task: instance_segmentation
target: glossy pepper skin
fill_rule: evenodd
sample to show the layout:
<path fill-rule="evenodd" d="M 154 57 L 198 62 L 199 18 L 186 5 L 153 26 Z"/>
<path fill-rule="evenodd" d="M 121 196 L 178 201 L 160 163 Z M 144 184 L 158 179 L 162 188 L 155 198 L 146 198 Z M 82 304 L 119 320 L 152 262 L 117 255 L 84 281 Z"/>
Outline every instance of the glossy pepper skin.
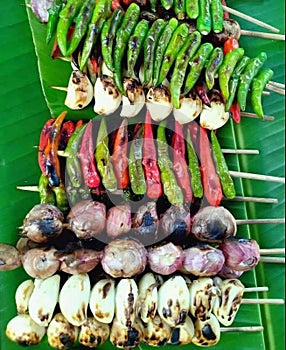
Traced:
<path fill-rule="evenodd" d="M 199 0 L 186 0 L 185 6 L 186 8 L 186 12 L 187 16 L 191 19 L 197 19 L 197 18 L 199 15 Z"/>
<path fill-rule="evenodd" d="M 69 209 L 69 205 L 66 192 L 65 187 L 63 183 L 62 182 L 59 186 L 55 187 L 52 188 L 52 190 L 55 195 L 56 201 L 56 205 L 63 213 L 67 213 L 67 212 Z"/>
<path fill-rule="evenodd" d="M 237 101 L 234 101 L 231 106 L 229 110 L 231 114 L 232 118 L 236 124 L 240 123 L 241 119 L 241 112 L 240 107 Z"/>
<path fill-rule="evenodd" d="M 48 19 L 47 27 L 46 42 L 48 44 L 52 38 L 56 31 L 57 26 L 59 18 L 59 14 L 62 8 L 63 4 L 63 0 L 53 0 L 52 4 L 48 11 L 49 14 Z"/>
<path fill-rule="evenodd" d="M 157 7 L 159 0 L 149 0 L 150 6 L 150 8 L 152 12 L 156 12 L 157 11 Z"/>
<path fill-rule="evenodd" d="M 164 9 L 167 10 L 171 9 L 173 5 L 173 0 L 161 0 L 161 4 Z"/>
<path fill-rule="evenodd" d="M 211 11 L 211 9 L 210 0 L 199 0 L 199 14 L 197 20 L 197 29 L 202 35 L 206 35 L 209 34 L 212 28 Z"/>
<path fill-rule="evenodd" d="M 126 93 L 123 86 L 122 77 L 122 63 L 126 48 L 130 37 L 137 24 L 140 14 L 140 8 L 136 3 L 132 3 L 127 9 L 121 25 L 117 32 L 116 37 L 116 41 L 114 50 L 113 54 L 114 66 L 114 81 L 119 91 L 123 95 L 127 94 Z"/>
<path fill-rule="evenodd" d="M 216 33 L 218 33 L 222 32 L 223 28 L 223 9 L 221 0 L 211 0 L 211 9 L 210 7 L 211 12 L 211 16 L 212 30 Z"/>
<path fill-rule="evenodd" d="M 176 15 L 176 16 L 179 20 L 183 20 L 185 18 L 186 8 L 186 0 L 174 0 L 174 11 Z"/>
<path fill-rule="evenodd" d="M 232 179 L 229 173 L 228 167 L 223 154 L 221 150 L 220 145 L 214 131 L 211 131 L 211 137 L 212 151 L 214 162 L 215 162 L 216 170 L 219 176 L 223 192 L 225 197 L 231 199 L 235 197 L 236 193 L 234 184 Z"/>
<path fill-rule="evenodd" d="M 215 81 L 216 76 L 221 65 L 222 65 L 224 56 L 223 53 L 222 49 L 220 47 L 216 47 L 212 52 L 206 65 L 205 74 L 205 79 L 207 87 L 210 90 L 214 87 Z"/>
<path fill-rule="evenodd" d="M 61 150 L 65 150 L 67 146 L 69 140 L 75 129 L 75 125 L 74 125 L 73 121 L 70 120 L 63 123 L 61 130 L 60 140 L 58 149 Z"/>
<path fill-rule="evenodd" d="M 40 176 L 38 184 L 38 188 L 39 192 L 40 203 L 45 203 L 54 205 L 56 204 L 55 197 L 55 196 L 49 184 L 49 181 L 47 176 L 46 176 L 42 173 Z"/>
<path fill-rule="evenodd" d="M 255 77 L 252 82 L 251 89 L 251 101 L 253 109 L 255 113 L 259 118 L 263 118 L 264 112 L 263 114 L 262 98 L 262 94 L 265 87 L 272 77 L 274 73 L 271 69 L 267 68 L 261 70 Z"/>
<path fill-rule="evenodd" d="M 184 196 L 182 190 L 178 184 L 173 169 L 173 165 L 170 159 L 168 151 L 169 147 L 166 140 L 165 129 L 166 121 L 164 121 L 159 124 L 157 131 L 157 138 L 158 160 L 158 165 L 160 170 L 161 180 L 163 188 L 163 192 L 166 197 L 171 204 L 176 205 L 183 204 L 184 200 Z"/>
<path fill-rule="evenodd" d="M 49 135 L 51 130 L 52 124 L 54 123 L 55 119 L 51 118 L 53 119 L 49 119 L 44 125 L 41 131 L 40 136 L 39 142 L 38 157 L 38 164 L 40 168 L 43 175 L 46 175 L 46 157 L 44 151 L 48 144 Z"/>
<path fill-rule="evenodd" d="M 257 74 L 267 59 L 267 55 L 265 52 L 261 52 L 257 57 L 250 59 L 241 76 L 240 79 L 238 87 L 237 96 L 238 102 L 242 111 L 245 111 L 247 98 L 249 89 L 253 79 Z"/>

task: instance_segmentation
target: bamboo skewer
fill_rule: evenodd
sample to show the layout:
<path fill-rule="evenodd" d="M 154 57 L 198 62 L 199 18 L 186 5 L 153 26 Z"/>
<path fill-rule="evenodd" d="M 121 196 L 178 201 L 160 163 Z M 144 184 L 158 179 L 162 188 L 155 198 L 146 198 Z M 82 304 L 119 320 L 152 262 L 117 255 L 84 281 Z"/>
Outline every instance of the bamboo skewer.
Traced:
<path fill-rule="evenodd" d="M 261 203 L 272 204 L 276 204 L 278 203 L 278 199 L 274 198 L 270 198 L 256 197 L 251 197 L 237 196 L 231 199 L 225 198 L 223 200 L 231 201 L 242 202 L 248 202 Z"/>
<path fill-rule="evenodd" d="M 276 254 L 284 254 L 285 256 L 285 248 L 273 248 L 271 249 L 260 249 L 260 255 Z"/>
<path fill-rule="evenodd" d="M 259 150 L 251 149 L 247 150 L 249 149 L 226 149 L 222 148 L 221 151 L 225 154 L 242 154 L 253 155 L 257 155 L 259 154 Z"/>
<path fill-rule="evenodd" d="M 241 116 L 244 117 L 254 118 L 264 120 L 268 120 L 270 121 L 275 120 L 275 117 L 273 116 L 264 115 L 262 119 L 257 116 L 256 114 L 247 112 L 241 112 Z"/>
<path fill-rule="evenodd" d="M 281 95 L 285 95 L 285 89 L 280 88 L 274 85 L 268 84 L 266 84 L 266 88 L 271 91 L 275 92 Z"/>
<path fill-rule="evenodd" d="M 269 289 L 266 285 L 265 287 L 263 286 L 259 287 L 245 287 L 244 289 L 244 293 L 247 292 L 260 292 L 269 291 Z"/>
<path fill-rule="evenodd" d="M 268 85 L 269 84 L 285 90 L 285 84 L 273 81 L 269 81 Z"/>
<path fill-rule="evenodd" d="M 243 299 L 241 300 L 241 304 L 267 304 L 280 305 L 284 305 L 284 299 L 270 299 L 264 298 L 266 299 L 261 299 L 257 298 L 259 299 Z"/>
<path fill-rule="evenodd" d="M 285 264 L 285 258 L 283 257 L 267 257 L 264 256 L 260 257 L 259 261 L 261 262 L 268 263 L 274 263 Z"/>
<path fill-rule="evenodd" d="M 241 35 L 255 37 L 263 38 L 268 39 L 276 40 L 285 41 L 285 35 L 281 34 L 277 34 L 269 33 L 254 31 L 245 30 L 241 29 L 240 32 Z"/>
<path fill-rule="evenodd" d="M 280 218 L 282 219 L 246 219 L 236 220 L 236 224 L 238 225 L 251 224 L 285 224 L 285 218 Z"/>
<path fill-rule="evenodd" d="M 273 176 L 271 176 L 260 174 L 251 173 L 236 171 L 229 171 L 230 175 L 234 177 L 236 177 L 248 179 L 259 180 L 272 182 L 285 183 L 285 178 Z"/>
<path fill-rule="evenodd" d="M 263 332 L 264 328 L 265 327 L 259 326 L 244 326 L 240 327 L 220 327 L 220 331 L 223 332 Z"/>

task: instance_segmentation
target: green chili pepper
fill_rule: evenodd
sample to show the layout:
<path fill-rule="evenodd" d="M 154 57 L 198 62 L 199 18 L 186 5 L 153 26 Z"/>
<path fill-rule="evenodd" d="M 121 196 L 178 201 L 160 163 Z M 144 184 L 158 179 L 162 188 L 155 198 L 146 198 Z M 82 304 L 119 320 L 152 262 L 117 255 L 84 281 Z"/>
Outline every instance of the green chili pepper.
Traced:
<path fill-rule="evenodd" d="M 123 13 L 121 9 L 116 9 L 112 14 L 112 16 L 107 20 L 103 26 L 101 34 L 101 51 L 103 59 L 104 62 L 109 70 L 113 72 L 114 71 L 114 67 L 112 54 L 114 45 L 114 40 L 116 36 L 116 33 L 121 23 L 123 17 Z"/>
<path fill-rule="evenodd" d="M 152 12 L 156 12 L 157 11 L 157 7 L 158 3 L 159 0 L 149 0 L 150 6 L 150 8 Z"/>
<path fill-rule="evenodd" d="M 223 51 L 220 47 L 216 47 L 212 52 L 208 61 L 206 65 L 205 73 L 205 77 L 206 85 L 210 91 L 213 87 L 215 82 L 215 78 L 219 69 L 223 62 L 224 54 L 223 56 Z"/>
<path fill-rule="evenodd" d="M 116 38 L 116 42 L 113 54 L 114 66 L 114 81 L 120 93 L 124 95 L 125 93 L 122 81 L 122 62 L 129 39 L 138 21 L 140 14 L 140 8 L 136 3 L 131 3 L 127 9 L 121 25 L 117 32 Z"/>
<path fill-rule="evenodd" d="M 248 92 L 253 79 L 257 74 L 267 59 L 267 55 L 265 52 L 261 52 L 257 57 L 250 59 L 250 60 L 244 70 L 240 78 L 237 95 L 238 102 L 242 111 L 245 111 Z"/>
<path fill-rule="evenodd" d="M 262 94 L 265 87 L 272 77 L 274 73 L 271 69 L 267 68 L 266 68 L 262 70 L 254 77 L 254 78 L 252 82 L 251 89 L 251 100 L 253 109 L 255 113 L 258 117 L 263 118 L 264 112 L 263 114 L 262 99 Z"/>
<path fill-rule="evenodd" d="M 157 131 L 157 140 L 158 160 L 158 164 L 160 171 L 161 180 L 163 188 L 163 191 L 167 198 L 170 203 L 174 205 L 182 204 L 184 200 L 183 193 L 181 189 L 178 185 L 175 175 L 172 169 L 173 166 L 168 153 L 168 146 L 165 133 L 165 129 L 166 121 L 164 121 L 159 124 Z"/>
<path fill-rule="evenodd" d="M 229 97 L 227 101 L 225 106 L 225 110 L 228 111 L 230 108 L 234 100 L 236 94 L 239 81 L 241 75 L 243 71 L 250 59 L 249 57 L 245 56 L 243 56 L 241 60 L 237 63 L 236 68 L 235 68 L 232 76 L 229 82 Z"/>
<path fill-rule="evenodd" d="M 63 0 L 53 0 L 52 4 L 48 11 L 49 14 L 48 19 L 47 28 L 46 41 L 47 45 L 56 31 L 57 26 L 59 19 L 59 14 L 62 8 L 63 4 Z"/>
<path fill-rule="evenodd" d="M 149 29 L 148 21 L 144 19 L 143 19 L 139 22 L 138 22 L 134 30 L 134 32 L 131 36 L 128 42 L 127 57 L 127 76 L 130 77 L 134 77 L 135 73 L 135 67 L 140 53 L 142 48 Z"/>
<path fill-rule="evenodd" d="M 229 96 L 229 82 L 238 61 L 243 57 L 244 53 L 244 49 L 242 48 L 237 48 L 233 50 L 229 52 L 228 52 L 224 58 L 223 62 L 219 69 L 218 75 L 219 79 L 219 84 L 221 92 L 226 102 L 228 100 Z"/>
<path fill-rule="evenodd" d="M 190 66 L 190 70 L 187 76 L 185 85 L 184 94 L 186 94 L 193 88 L 199 77 L 213 49 L 213 45 L 210 43 L 205 43 L 200 46 L 200 47 L 193 58 L 189 61 Z"/>
<path fill-rule="evenodd" d="M 156 86 L 158 85 L 158 81 L 161 67 L 165 51 L 175 31 L 178 26 L 178 20 L 174 17 L 172 17 L 167 24 L 158 40 L 157 46 L 155 51 L 155 55 L 153 69 L 153 85 Z"/>
<path fill-rule="evenodd" d="M 220 0 L 211 0 L 211 14 L 212 30 L 216 33 L 221 33 L 223 30 L 223 19 L 224 21 L 223 12 L 222 1 Z"/>
<path fill-rule="evenodd" d="M 111 0 L 98 0 L 95 6 L 91 20 L 89 24 L 86 36 L 83 47 L 80 63 L 80 70 L 83 70 L 87 62 L 87 61 L 91 54 L 93 48 L 102 29 L 104 23 L 106 19 L 109 15 L 111 11 Z"/>
<path fill-rule="evenodd" d="M 174 0 L 174 11 L 178 19 L 181 20 L 185 18 L 186 8 L 186 1 L 184 0 Z"/>
<path fill-rule="evenodd" d="M 66 54 L 68 56 L 72 54 L 76 49 L 84 36 L 87 30 L 88 25 L 91 19 L 95 5 L 95 1 L 93 0 L 86 0 L 82 6 L 76 18 L 75 19 L 75 26 L 74 33 L 72 37 L 71 42 Z"/>
<path fill-rule="evenodd" d="M 199 162 L 191 140 L 190 133 L 189 129 L 187 129 L 187 146 L 188 162 L 188 166 L 191 176 L 191 184 L 194 197 L 199 198 L 203 197 L 203 188 L 201 179 L 201 175 L 200 171 Z"/>
<path fill-rule="evenodd" d="M 172 75 L 170 84 L 171 98 L 174 108 L 180 108 L 180 100 L 181 88 L 183 84 L 185 76 L 188 63 L 192 58 L 199 47 L 201 42 L 201 34 L 197 31 L 195 31 L 186 38 L 185 42 L 178 55 L 176 59 L 174 69 Z"/>
<path fill-rule="evenodd" d="M 228 167 L 216 136 L 214 131 L 211 131 L 211 139 L 213 156 L 216 167 L 216 170 L 219 176 L 223 192 L 226 198 L 230 198 L 230 199 L 235 197 L 236 193 L 233 181 L 229 173 Z"/>
<path fill-rule="evenodd" d="M 173 4 L 173 0 L 161 0 L 161 4 L 164 9 L 166 10 L 170 10 L 172 8 Z"/>
<path fill-rule="evenodd" d="M 197 18 L 197 29 L 202 35 L 206 35 L 210 33 L 212 25 L 211 16 L 211 9 L 210 0 L 199 0 L 199 14 Z"/>
<path fill-rule="evenodd" d="M 153 71 L 154 60 L 155 50 L 157 43 L 162 31 L 164 28 L 166 24 L 164 20 L 162 19 L 156 19 L 158 20 L 154 21 L 146 36 L 143 47 L 144 49 L 144 60 L 143 64 L 144 68 L 144 80 L 142 85 L 144 86 L 148 86 L 152 83 Z"/>
<path fill-rule="evenodd" d="M 142 162 L 143 154 L 143 137 L 144 125 L 142 124 L 135 134 L 131 144 L 129 155 L 128 167 L 129 175 L 131 186 L 132 191 L 137 195 L 142 195 L 146 193 L 146 184 L 143 166 Z"/>
<path fill-rule="evenodd" d="M 117 190 L 117 182 L 115 174 L 113 168 L 113 166 L 110 160 L 110 154 L 108 146 L 108 135 L 104 116 L 101 120 L 96 143 L 95 157 L 98 170 L 101 176 L 103 185 L 106 189 L 111 192 Z"/>
<path fill-rule="evenodd" d="M 55 197 L 49 184 L 49 180 L 47 176 L 43 174 L 42 173 L 39 179 L 38 187 L 40 200 L 40 203 L 44 203 L 51 204 L 55 205 Z"/>
<path fill-rule="evenodd" d="M 199 0 L 186 0 L 186 10 L 187 16 L 191 19 L 197 19 L 197 18 L 199 15 Z"/>
<path fill-rule="evenodd" d="M 77 15 L 81 8 L 84 2 L 84 0 L 69 0 L 67 3 L 60 12 L 59 15 L 59 20 L 57 26 L 57 37 L 58 45 L 63 55 L 66 56 L 67 52 L 67 37 L 68 31 L 76 15 Z"/>
<path fill-rule="evenodd" d="M 176 58 L 178 53 L 183 45 L 186 37 L 188 36 L 189 32 L 189 28 L 187 24 L 183 23 L 177 27 L 170 40 L 165 51 L 164 56 L 161 67 L 158 82 L 157 80 L 157 85 L 161 84 L 166 77 L 172 65 Z"/>
<path fill-rule="evenodd" d="M 68 211 L 69 209 L 69 205 L 65 188 L 65 187 L 61 182 L 60 186 L 54 187 L 52 189 L 55 195 L 56 199 L 56 206 L 64 213 Z"/>

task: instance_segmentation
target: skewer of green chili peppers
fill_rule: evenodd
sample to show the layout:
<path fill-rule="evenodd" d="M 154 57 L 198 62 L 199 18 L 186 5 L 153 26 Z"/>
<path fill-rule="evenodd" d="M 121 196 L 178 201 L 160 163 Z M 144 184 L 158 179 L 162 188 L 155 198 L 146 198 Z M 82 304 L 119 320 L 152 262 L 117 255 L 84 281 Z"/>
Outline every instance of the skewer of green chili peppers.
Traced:
<path fill-rule="evenodd" d="M 215 81 L 216 76 L 219 69 L 223 62 L 224 54 L 223 56 L 223 51 L 220 47 L 216 47 L 212 52 L 208 61 L 206 65 L 205 74 L 205 79 L 207 87 L 210 90 L 214 87 Z"/>
<path fill-rule="evenodd" d="M 48 19 L 47 28 L 46 39 L 46 43 L 48 44 L 53 36 L 55 34 L 59 18 L 60 11 L 62 10 L 63 4 L 63 0 L 53 0 L 52 4 L 48 11 L 49 14 Z"/>

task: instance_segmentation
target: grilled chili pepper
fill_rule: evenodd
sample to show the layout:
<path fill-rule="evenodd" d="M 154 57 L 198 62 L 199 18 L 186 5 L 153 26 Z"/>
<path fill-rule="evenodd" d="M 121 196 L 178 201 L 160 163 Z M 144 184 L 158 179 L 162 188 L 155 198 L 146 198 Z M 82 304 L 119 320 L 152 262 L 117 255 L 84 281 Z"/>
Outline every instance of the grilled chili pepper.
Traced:
<path fill-rule="evenodd" d="M 46 159 L 46 170 L 45 174 L 48 176 L 49 182 L 51 186 L 59 186 L 61 181 L 61 177 L 60 164 L 59 158 L 57 154 L 60 138 L 60 132 L 63 121 L 67 113 L 68 112 L 64 111 L 58 116 L 52 125 L 49 136 L 47 146 L 45 147 L 44 152 Z"/>
<path fill-rule="evenodd" d="M 57 26 L 57 35 L 58 45 L 63 55 L 66 56 L 67 52 L 67 36 L 69 28 L 71 25 L 76 15 L 77 15 L 81 8 L 84 2 L 84 0 L 69 0 L 66 4 L 62 9 L 59 14 L 59 20 Z"/>
<path fill-rule="evenodd" d="M 93 125 L 92 121 L 89 121 L 85 130 L 83 134 L 79 151 L 78 156 L 81 163 L 83 176 L 85 184 L 90 188 L 95 188 L 99 187 L 101 181 L 97 171 L 95 162 L 94 153 L 93 130 Z"/>
<path fill-rule="evenodd" d="M 175 121 L 175 129 L 172 137 L 173 157 L 173 167 L 174 171 L 178 184 L 183 191 L 184 197 L 185 202 L 191 202 L 193 198 L 193 195 L 191 187 L 190 175 L 188 169 L 186 161 L 186 150 L 184 137 L 183 132 L 183 127 L 179 122 Z"/>
<path fill-rule="evenodd" d="M 114 41 L 116 34 L 117 30 L 119 27 L 121 23 L 123 17 L 123 13 L 121 9 L 116 9 L 112 14 L 112 16 L 107 20 L 103 26 L 101 34 L 101 51 L 103 59 L 104 62 L 109 70 L 113 72 L 114 70 L 113 59 L 112 55 L 114 43 Z"/>
<path fill-rule="evenodd" d="M 56 201 L 55 202 L 55 197 L 49 184 L 49 180 L 47 176 L 42 173 L 40 176 L 38 184 L 39 195 L 40 199 L 40 203 L 44 203 L 51 204 L 55 205 Z"/>
<path fill-rule="evenodd" d="M 75 126 L 73 122 L 70 120 L 64 123 L 63 124 L 61 130 L 60 140 L 58 149 L 61 150 L 65 150 L 67 146 L 69 139 L 74 131 L 75 130 Z"/>
<path fill-rule="evenodd" d="M 186 8 L 186 0 L 174 0 L 174 11 L 176 15 L 179 20 L 183 20 L 185 18 Z"/>
<path fill-rule="evenodd" d="M 157 7 L 158 3 L 159 0 L 149 0 L 150 6 L 151 11 L 155 13 L 157 11 Z"/>
<path fill-rule="evenodd" d="M 223 14 L 225 20 L 229 19 L 229 15 L 228 11 L 224 11 Z M 227 6 L 226 1 L 225 0 L 221 0 L 221 2 L 223 6 Z"/>
<path fill-rule="evenodd" d="M 132 191 L 137 195 L 142 195 L 146 193 L 146 183 L 145 179 L 143 166 L 142 162 L 143 154 L 143 137 L 144 127 L 145 126 L 141 125 L 134 135 L 131 145 L 129 155 L 129 159 L 128 168 L 131 187 Z"/>
<path fill-rule="evenodd" d="M 158 20 L 154 21 L 146 36 L 143 47 L 144 49 L 144 60 L 143 64 L 144 70 L 144 77 L 143 86 L 148 86 L 149 88 L 151 83 L 152 85 L 153 70 L 153 66 L 155 54 L 155 49 L 159 38 L 166 24 L 164 20 L 162 19 L 156 19 Z"/>
<path fill-rule="evenodd" d="M 102 179 L 102 183 L 107 190 L 111 192 L 117 190 L 117 182 L 116 178 L 110 158 L 110 154 L 108 146 L 108 135 L 107 131 L 105 118 L 102 118 L 98 132 L 97 140 L 96 145 L 95 156 L 97 167 Z"/>
<path fill-rule="evenodd" d="M 191 19 L 197 19 L 197 18 L 199 15 L 199 0 L 186 0 L 186 5 L 185 3 L 186 8 L 186 12 L 188 17 Z"/>
<path fill-rule="evenodd" d="M 81 119 L 77 121 L 75 125 L 75 130 L 76 130 L 83 125 L 83 120 Z"/>
<path fill-rule="evenodd" d="M 210 33 L 212 26 L 211 13 L 211 9 L 210 0 L 199 0 L 199 14 L 197 18 L 197 29 L 202 35 L 206 35 Z"/>
<path fill-rule="evenodd" d="M 263 114 L 262 99 L 262 94 L 265 87 L 272 77 L 274 73 L 271 69 L 267 68 L 265 68 L 259 72 L 257 76 L 255 76 L 252 82 L 251 89 L 251 100 L 253 109 L 255 113 L 258 117 L 263 118 L 264 112 Z"/>
<path fill-rule="evenodd" d="M 244 49 L 242 48 L 238 48 L 231 51 L 225 56 L 222 64 L 219 69 L 218 75 L 219 79 L 219 84 L 220 88 L 223 98 L 227 101 L 229 97 L 229 82 L 238 61 L 243 57 L 244 53 Z"/>
<path fill-rule="evenodd" d="M 89 24 L 86 36 L 83 47 L 82 54 L 80 62 L 80 70 L 82 71 L 86 64 L 89 57 L 90 57 L 92 50 L 95 45 L 97 41 L 98 36 L 102 29 L 103 25 L 111 10 L 111 0 L 98 0 L 95 6 L 91 20 Z"/>
<path fill-rule="evenodd" d="M 172 17 L 167 24 L 158 40 L 158 43 L 156 48 L 154 61 L 153 70 L 153 85 L 156 86 L 158 85 L 158 81 L 161 67 L 165 51 L 175 31 L 178 26 L 178 21 L 176 18 Z"/>
<path fill-rule="evenodd" d="M 211 15 L 212 29 L 215 33 L 219 33 L 222 32 L 223 28 L 223 9 L 222 5 L 221 0 L 211 0 Z"/>
<path fill-rule="evenodd" d="M 237 39 L 230 37 L 232 38 L 228 38 L 224 43 L 223 47 L 223 51 L 224 55 L 225 55 L 230 52 L 237 48 L 239 48 L 239 44 Z"/>
<path fill-rule="evenodd" d="M 237 101 L 234 101 L 231 105 L 229 109 L 230 112 L 233 120 L 234 120 L 235 123 L 240 123 L 241 119 L 241 114 L 240 107 Z"/>
<path fill-rule="evenodd" d="M 200 168 L 202 179 L 204 194 L 209 204 L 213 206 L 217 206 L 221 203 L 222 197 L 222 190 L 219 177 L 216 171 L 214 163 L 211 152 L 210 143 L 208 137 L 207 129 L 200 127 L 200 161 L 201 165 Z"/>
<path fill-rule="evenodd" d="M 66 55 L 68 56 L 72 54 L 76 49 L 84 36 L 87 30 L 88 25 L 91 19 L 95 5 L 95 1 L 93 0 L 86 0 L 83 4 L 76 18 L 75 19 L 75 28 L 74 33 L 71 40 L 70 45 L 67 51 Z"/>
<path fill-rule="evenodd" d="M 124 118 L 119 128 L 116 133 L 115 139 L 114 140 L 113 153 L 111 157 L 111 161 L 113 165 L 113 167 L 117 180 L 117 185 L 119 189 L 126 189 L 129 183 L 128 162 L 128 158 L 127 154 L 128 150 L 128 119 Z"/>
<path fill-rule="evenodd" d="M 184 43 L 186 37 L 188 36 L 189 32 L 189 28 L 187 24 L 183 23 L 177 27 L 170 40 L 165 51 L 164 56 L 160 70 L 159 78 L 157 82 L 157 85 L 162 83 L 170 69 L 178 54 Z"/>
<path fill-rule="evenodd" d="M 205 74 L 205 78 L 206 84 L 209 90 L 210 90 L 214 87 L 215 79 L 216 76 L 219 69 L 223 62 L 223 57 L 224 57 L 222 49 L 220 47 L 216 47 L 212 52 L 210 56 L 209 60 L 206 65 Z"/>
<path fill-rule="evenodd" d="M 38 154 L 38 164 L 41 170 L 42 174 L 46 176 L 46 157 L 44 151 L 48 144 L 48 141 L 52 125 L 54 123 L 55 119 L 49 119 L 42 128 L 40 136 Z"/>
<path fill-rule="evenodd" d="M 181 88 L 183 84 L 188 64 L 196 52 L 200 45 L 201 41 L 201 35 L 197 30 L 187 37 L 176 59 L 174 69 L 172 75 L 170 84 L 171 98 L 174 108 L 180 108 L 180 100 Z"/>
<path fill-rule="evenodd" d="M 187 76 L 185 84 L 184 93 L 185 94 L 187 94 L 193 87 L 197 81 L 208 59 L 213 49 L 213 45 L 210 43 L 205 43 L 200 46 L 200 47 L 196 53 L 193 57 L 189 62 L 190 66 L 190 70 Z"/>
<path fill-rule="evenodd" d="M 53 1 L 50 8 L 49 7 L 48 13 L 49 13 L 47 26 L 46 43 L 48 44 L 56 31 L 57 26 L 59 18 L 59 14 L 62 8 L 63 4 L 63 0 L 53 0 Z"/>
<path fill-rule="evenodd" d="M 144 19 L 142 19 L 142 20 L 138 22 L 135 28 L 133 33 L 130 38 L 128 42 L 127 55 L 127 76 L 132 78 L 135 74 L 135 67 L 141 50 L 143 46 L 144 41 L 147 35 L 149 28 L 148 21 Z"/>
<path fill-rule="evenodd" d="M 62 182 L 59 186 L 51 188 L 54 193 L 56 198 L 56 206 L 64 213 L 66 213 L 68 211 L 69 207 L 69 205 L 65 188 L 65 187 Z"/>
<path fill-rule="evenodd" d="M 114 66 L 114 80 L 117 87 L 119 91 L 122 95 L 126 94 L 123 86 L 122 79 L 122 62 L 129 39 L 138 21 L 140 14 L 140 8 L 137 4 L 133 3 L 128 7 L 126 12 L 121 25 L 117 32 L 116 38 L 116 42 L 113 54 Z"/>
<path fill-rule="evenodd" d="M 246 101 L 249 89 L 253 79 L 257 74 L 267 59 L 267 56 L 265 52 L 261 52 L 257 57 L 250 59 L 250 60 L 244 70 L 240 78 L 237 95 L 238 102 L 242 111 L 245 111 L 246 103 Z"/>
<path fill-rule="evenodd" d="M 219 176 L 222 189 L 223 192 L 225 197 L 231 199 L 235 197 L 236 193 L 233 181 L 229 173 L 228 167 L 223 154 L 219 143 L 214 131 L 211 131 L 211 137 L 212 151 L 213 157 L 215 164 L 216 170 Z"/>
<path fill-rule="evenodd" d="M 206 85 L 204 81 L 200 81 L 202 82 L 197 83 L 195 87 L 195 90 L 197 94 L 198 95 L 205 105 L 210 106 L 211 104 L 211 102 L 207 92 L 208 92 L 207 89 Z"/>
<path fill-rule="evenodd" d="M 144 129 L 143 155 L 142 163 L 143 163 L 146 182 L 147 188 L 147 196 L 152 199 L 159 198 L 162 194 L 162 186 L 160 176 L 160 172 L 157 163 L 157 157 L 156 148 L 154 143 L 152 125 L 151 120 L 151 116 L 148 110 L 147 110 L 145 118 Z"/>
<path fill-rule="evenodd" d="M 191 185 L 194 197 L 199 198 L 203 197 L 203 188 L 201 180 L 201 175 L 200 170 L 199 163 L 192 141 L 190 135 L 190 125 L 195 123 L 191 123 L 188 128 L 187 131 L 187 145 L 188 163 L 188 167 L 190 172 L 191 178 Z"/>
<path fill-rule="evenodd" d="M 161 0 L 161 4 L 164 9 L 166 10 L 170 10 L 172 8 L 173 4 L 173 0 Z"/>

